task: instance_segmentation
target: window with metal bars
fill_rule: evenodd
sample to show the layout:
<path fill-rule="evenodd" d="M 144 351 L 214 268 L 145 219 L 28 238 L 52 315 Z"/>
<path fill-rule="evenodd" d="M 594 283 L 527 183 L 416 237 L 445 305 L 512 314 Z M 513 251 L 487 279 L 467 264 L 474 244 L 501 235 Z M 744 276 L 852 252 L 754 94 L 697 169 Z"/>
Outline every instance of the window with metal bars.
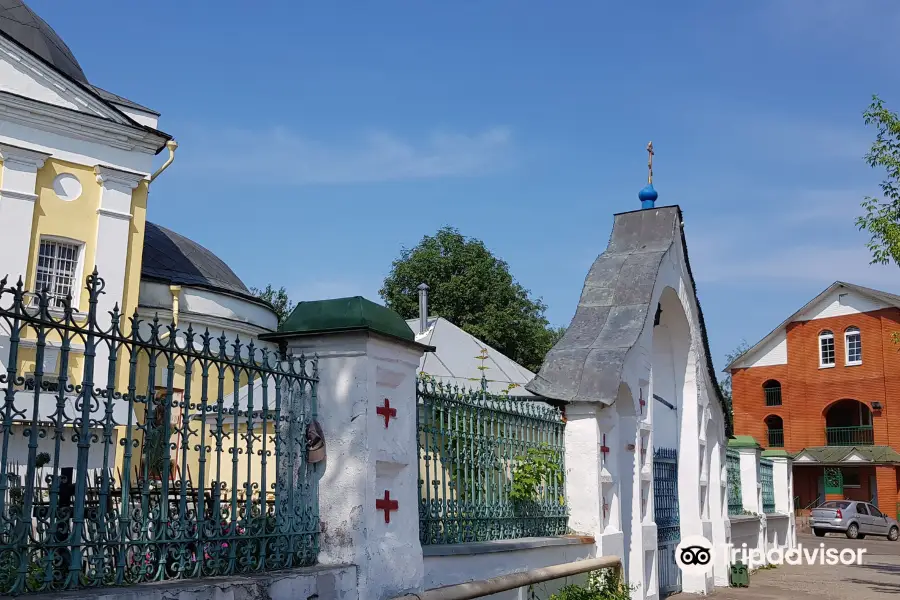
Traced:
<path fill-rule="evenodd" d="M 862 363 L 861 335 L 860 330 L 856 327 L 849 327 L 845 332 L 846 364 L 849 365 L 858 365 Z"/>
<path fill-rule="evenodd" d="M 763 385 L 766 402 L 766 406 L 782 406 L 782 390 L 780 382 L 776 380 L 768 380 Z"/>
<path fill-rule="evenodd" d="M 77 278 L 80 249 L 79 244 L 50 239 L 41 239 L 36 272 L 35 292 L 47 291 L 51 308 L 64 308 L 66 299 L 69 295 L 76 296 L 78 289 Z"/>
<path fill-rule="evenodd" d="M 831 331 L 826 330 L 819 333 L 820 359 L 820 367 L 830 367 L 835 365 L 835 349 L 834 336 Z"/>

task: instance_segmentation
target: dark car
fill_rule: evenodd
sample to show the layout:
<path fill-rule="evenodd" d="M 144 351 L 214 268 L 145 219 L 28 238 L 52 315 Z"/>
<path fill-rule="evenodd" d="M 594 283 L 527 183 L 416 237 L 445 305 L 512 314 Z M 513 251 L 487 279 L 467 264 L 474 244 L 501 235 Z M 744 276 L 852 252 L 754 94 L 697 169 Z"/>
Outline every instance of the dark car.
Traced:
<path fill-rule="evenodd" d="M 812 511 L 810 523 L 812 529 L 816 536 L 822 537 L 829 532 L 837 532 L 844 533 L 849 539 L 863 539 L 868 535 L 884 536 L 893 541 L 897 541 L 900 536 L 900 527 L 897 520 L 884 514 L 876 507 L 870 503 L 846 500 L 827 501 Z"/>

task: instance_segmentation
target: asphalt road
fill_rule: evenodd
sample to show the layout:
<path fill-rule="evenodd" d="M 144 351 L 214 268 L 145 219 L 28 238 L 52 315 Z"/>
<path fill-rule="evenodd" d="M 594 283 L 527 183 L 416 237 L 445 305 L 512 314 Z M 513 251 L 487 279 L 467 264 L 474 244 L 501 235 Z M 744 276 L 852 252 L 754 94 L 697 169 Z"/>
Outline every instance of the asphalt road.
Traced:
<path fill-rule="evenodd" d="M 709 597 L 718 600 L 876 600 L 900 598 L 900 542 L 890 542 L 882 538 L 868 538 L 864 540 L 850 540 L 843 536 L 830 534 L 823 538 L 800 534 L 797 542 L 812 551 L 824 543 L 826 548 L 847 549 L 866 549 L 862 565 L 845 566 L 811 565 L 785 565 L 774 569 L 760 570 L 752 574 L 749 588 L 719 588 Z M 687 594 L 669 596 L 674 600 L 686 600 L 697 596 Z"/>

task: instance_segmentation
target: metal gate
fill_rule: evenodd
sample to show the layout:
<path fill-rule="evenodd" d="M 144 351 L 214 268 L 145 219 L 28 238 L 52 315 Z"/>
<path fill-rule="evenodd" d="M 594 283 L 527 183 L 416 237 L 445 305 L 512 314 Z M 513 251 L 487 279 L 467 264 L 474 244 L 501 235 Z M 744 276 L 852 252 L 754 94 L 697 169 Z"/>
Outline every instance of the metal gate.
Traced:
<path fill-rule="evenodd" d="M 675 449 L 661 448 L 654 452 L 654 476 L 655 520 L 658 532 L 658 556 L 659 590 L 661 597 L 680 592 L 682 588 L 681 573 L 675 561 L 675 551 L 680 539 L 680 520 L 678 498 L 678 475 L 677 454 Z"/>

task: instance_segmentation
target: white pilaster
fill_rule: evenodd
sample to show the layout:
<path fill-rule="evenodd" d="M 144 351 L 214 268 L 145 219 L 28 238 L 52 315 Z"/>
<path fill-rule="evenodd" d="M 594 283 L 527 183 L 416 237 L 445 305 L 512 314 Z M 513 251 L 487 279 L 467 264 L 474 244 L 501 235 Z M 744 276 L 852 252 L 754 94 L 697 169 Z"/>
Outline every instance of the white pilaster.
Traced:
<path fill-rule="evenodd" d="M 775 501 L 775 509 L 777 513 L 789 515 L 786 533 L 785 545 L 793 549 L 796 545 L 796 530 L 794 510 L 793 476 L 792 459 L 788 457 L 769 457 L 773 464 L 773 485 Z"/>
<path fill-rule="evenodd" d="M 744 510 L 753 513 L 762 514 L 761 491 L 761 486 L 759 474 L 759 464 L 761 456 L 761 449 L 757 447 L 743 447 L 738 449 L 740 457 L 741 486 L 743 506 Z"/>
<path fill-rule="evenodd" d="M 362 333 L 305 336 L 287 340 L 287 347 L 296 354 L 316 352 L 319 358 L 318 416 L 326 439 L 327 459 L 318 465 L 320 520 L 322 525 L 319 564 L 355 564 L 358 568 L 359 600 L 381 600 L 422 590 L 424 582 L 424 562 L 419 537 L 419 514 L 416 376 L 423 347 L 415 344 L 392 341 Z M 379 508 L 386 493 L 398 504 L 389 513 L 390 523 L 386 522 L 385 511 Z M 396 414 L 387 419 L 376 411 L 387 401 Z"/>
<path fill-rule="evenodd" d="M 724 460 L 723 447 L 716 441 L 713 446 L 710 456 L 709 473 L 709 512 L 711 519 L 712 541 L 715 547 L 722 548 L 730 541 L 730 522 L 728 517 L 727 496 L 727 474 Z M 713 572 L 715 586 L 727 586 L 729 582 L 729 562 L 726 554 L 719 552 L 714 555 L 715 561 Z"/>
<path fill-rule="evenodd" d="M 98 210 L 98 225 L 94 266 L 105 284 L 104 291 L 97 299 L 97 322 L 103 329 L 110 325 L 110 313 L 117 304 L 122 310 L 128 247 L 128 239 L 132 215 L 131 211 L 132 193 L 144 176 L 99 165 L 95 167 L 96 181 L 102 185 Z M 109 346 L 101 342 L 97 345 L 93 380 L 96 388 L 106 388 L 109 377 Z M 126 423 L 127 413 L 123 403 L 115 403 L 114 408 L 114 417 L 117 423 Z M 84 265 L 84 273 L 91 273 L 91 265 Z"/>
<path fill-rule="evenodd" d="M 49 154 L 26 149 L 6 144 L 0 144 L 0 156 L 3 162 L 0 184 L 0 220 L 4 233 L 0 242 L 0 277 L 8 275 L 10 284 L 14 284 L 19 277 L 25 278 L 28 259 L 31 248 L 31 237 L 35 204 L 37 200 L 36 187 L 37 170 L 42 167 Z"/>
<path fill-rule="evenodd" d="M 760 469 L 761 447 L 739 447 L 740 461 L 742 498 L 744 510 L 759 514 L 759 530 L 757 536 L 756 548 L 765 550 L 766 544 L 766 521 L 762 505 L 762 488 L 760 476 Z"/>
<path fill-rule="evenodd" d="M 95 169 L 97 182 L 102 186 L 99 205 L 97 211 L 99 219 L 95 258 L 95 265 L 100 276 L 105 282 L 104 294 L 98 299 L 98 317 L 102 323 L 107 323 L 109 318 L 108 313 L 116 303 L 121 309 L 124 290 L 129 230 L 132 217 L 131 212 L 132 193 L 145 176 L 141 174 L 128 172 L 97 165 Z M 90 272 L 90 266 L 86 265 L 85 272 Z"/>

